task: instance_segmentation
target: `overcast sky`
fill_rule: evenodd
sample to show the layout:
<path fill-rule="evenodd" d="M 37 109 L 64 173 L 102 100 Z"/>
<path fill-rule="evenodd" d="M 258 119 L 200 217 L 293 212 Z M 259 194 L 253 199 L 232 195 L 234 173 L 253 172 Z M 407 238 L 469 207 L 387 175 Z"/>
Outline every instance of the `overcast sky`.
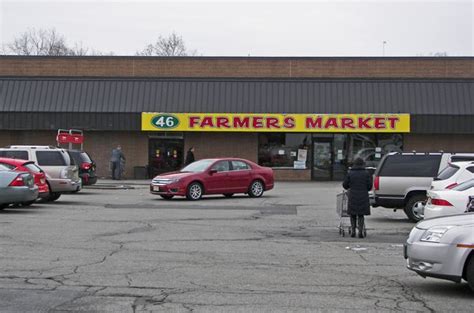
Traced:
<path fill-rule="evenodd" d="M 86 1 L 0 0 L 1 20 L 0 44 L 10 42 L 15 36 L 29 28 L 55 28 L 67 38 L 69 45 L 79 41 L 85 46 L 104 52 L 112 51 L 117 55 L 133 55 L 161 35 L 166 35 L 174 31 L 182 36 L 188 48 L 197 50 L 199 55 L 212 56 L 303 56 L 381 56 L 385 40 L 385 56 L 405 56 L 428 55 L 438 52 L 446 52 L 451 56 L 474 56 L 473 22 L 474 10 L 473 0 L 413 1 L 392 0 L 362 1 L 349 0 L 343 1 L 213 1 Z"/>

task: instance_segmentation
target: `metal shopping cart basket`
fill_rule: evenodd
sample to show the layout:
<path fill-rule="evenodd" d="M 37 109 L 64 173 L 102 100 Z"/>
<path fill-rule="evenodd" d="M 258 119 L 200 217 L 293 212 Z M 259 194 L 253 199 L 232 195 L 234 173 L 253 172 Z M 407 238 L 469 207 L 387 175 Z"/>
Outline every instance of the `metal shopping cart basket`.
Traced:
<path fill-rule="evenodd" d="M 340 219 L 339 225 L 338 230 L 339 228 L 339 234 L 344 237 L 346 233 L 346 229 L 348 234 L 350 234 L 351 230 L 350 223 L 350 216 L 347 211 L 348 209 L 348 196 L 347 191 L 344 191 L 338 194 L 337 193 L 336 202 L 336 212 Z"/>

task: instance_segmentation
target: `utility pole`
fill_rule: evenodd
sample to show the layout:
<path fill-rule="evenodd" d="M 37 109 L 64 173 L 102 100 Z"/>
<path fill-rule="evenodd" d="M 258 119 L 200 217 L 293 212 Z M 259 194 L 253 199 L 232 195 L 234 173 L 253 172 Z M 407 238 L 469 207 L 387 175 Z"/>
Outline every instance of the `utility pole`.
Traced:
<path fill-rule="evenodd" d="M 383 56 L 385 56 L 385 46 L 387 42 L 388 41 L 383 41 L 382 45 L 383 47 L 382 46 L 383 50 Z"/>

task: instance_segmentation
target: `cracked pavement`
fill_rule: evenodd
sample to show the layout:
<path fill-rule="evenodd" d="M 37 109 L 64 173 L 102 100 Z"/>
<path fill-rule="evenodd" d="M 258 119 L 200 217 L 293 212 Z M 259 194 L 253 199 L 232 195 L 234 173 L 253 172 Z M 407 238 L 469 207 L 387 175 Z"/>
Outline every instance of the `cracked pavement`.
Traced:
<path fill-rule="evenodd" d="M 403 212 L 376 208 L 366 220 L 368 237 L 364 239 L 340 237 L 337 228 L 339 220 L 335 213 L 335 198 L 341 188 L 339 183 L 282 183 L 259 199 L 238 196 L 228 199 L 217 195 L 194 203 L 179 198 L 168 201 L 149 194 L 146 185 L 127 190 L 86 189 L 76 195 L 64 195 L 55 203 L 0 211 L 0 312 L 232 312 L 397 311 L 426 312 L 471 311 L 473 296 L 466 283 L 459 284 L 435 279 L 423 279 L 405 268 L 402 245 L 413 225 L 406 220 Z"/>

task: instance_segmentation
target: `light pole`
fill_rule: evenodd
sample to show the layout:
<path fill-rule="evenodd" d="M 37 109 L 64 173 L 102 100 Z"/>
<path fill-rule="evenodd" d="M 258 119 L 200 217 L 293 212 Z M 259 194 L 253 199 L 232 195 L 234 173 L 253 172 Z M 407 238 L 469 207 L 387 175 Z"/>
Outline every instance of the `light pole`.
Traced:
<path fill-rule="evenodd" d="M 388 41 L 383 41 L 383 45 L 382 43 L 383 47 L 383 56 L 385 56 L 385 46 L 387 42 Z"/>

